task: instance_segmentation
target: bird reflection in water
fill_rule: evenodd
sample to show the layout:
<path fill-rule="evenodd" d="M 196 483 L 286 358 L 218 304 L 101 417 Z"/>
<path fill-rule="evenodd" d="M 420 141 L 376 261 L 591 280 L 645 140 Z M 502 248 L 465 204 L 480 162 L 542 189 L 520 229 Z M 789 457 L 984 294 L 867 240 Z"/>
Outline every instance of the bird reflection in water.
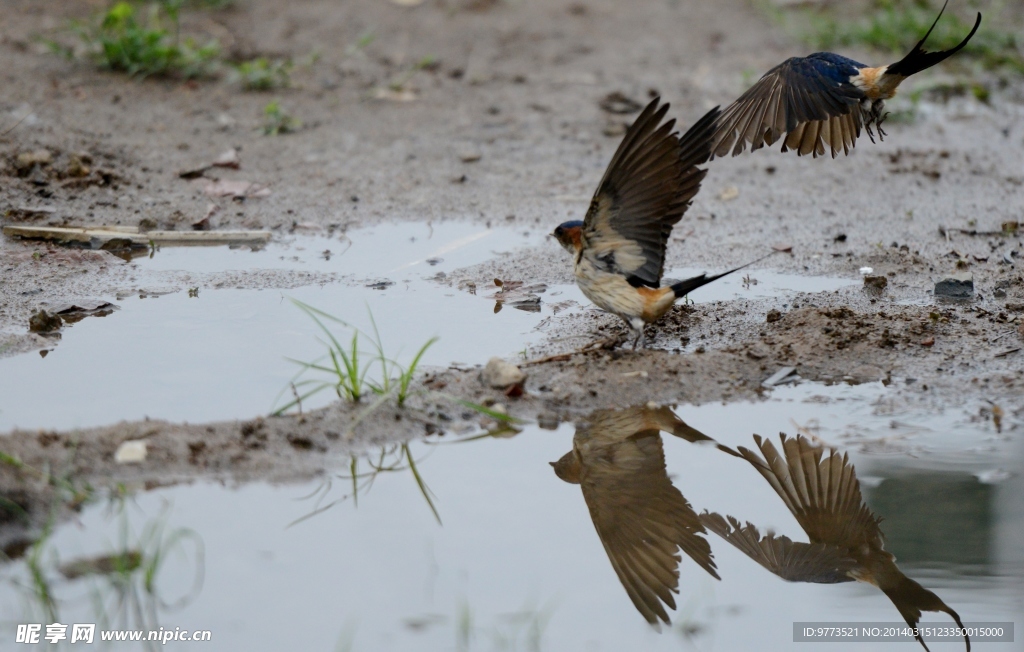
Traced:
<path fill-rule="evenodd" d="M 684 423 L 667 407 L 642 406 L 618 410 L 597 411 L 576 427 L 572 450 L 552 465 L 558 477 L 566 482 L 580 485 L 595 527 L 611 563 L 632 602 L 648 622 L 654 625 L 671 622 L 665 608 L 676 609 L 673 594 L 678 594 L 680 549 L 712 576 L 719 579 L 705 528 L 689 503 L 668 477 L 660 432 L 668 432 L 689 442 L 714 444 L 713 440 Z M 723 446 L 718 448 L 738 457 L 738 453 Z"/>
<path fill-rule="evenodd" d="M 873 584 L 889 597 L 909 625 L 915 629 L 923 611 L 943 612 L 950 615 L 962 629 L 963 625 L 958 614 L 933 593 L 902 573 L 896 565 L 894 555 L 884 549 L 880 520 L 864 503 L 854 468 L 847 456 L 813 443 L 802 436 L 791 438 L 781 434 L 782 453 L 769 440 L 753 435 L 760 453 L 739 446 L 739 453 L 763 476 L 782 499 L 810 539 L 810 543 L 795 542 L 787 537 L 769 533 L 764 536 L 749 522 L 742 526 L 734 517 L 705 512 L 699 517 L 703 524 L 773 573 L 786 580 L 797 582 L 832 583 L 859 581 Z M 928 650 L 920 633 L 914 637 Z M 970 651 L 970 641 L 965 632 L 966 648 Z"/>

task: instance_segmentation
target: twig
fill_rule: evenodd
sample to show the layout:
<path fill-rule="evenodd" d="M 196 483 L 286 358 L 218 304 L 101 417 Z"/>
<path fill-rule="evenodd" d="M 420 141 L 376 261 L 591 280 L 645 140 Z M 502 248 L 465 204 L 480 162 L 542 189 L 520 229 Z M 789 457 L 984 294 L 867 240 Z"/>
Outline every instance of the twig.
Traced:
<path fill-rule="evenodd" d="M 0 133 L 0 137 L 4 137 L 18 127 L 31 113 L 29 112 L 21 118 L 12 126 L 6 130 Z"/>
<path fill-rule="evenodd" d="M 524 362 L 519 366 L 527 366 L 555 361 L 562 361 L 569 360 L 572 356 L 580 354 L 589 353 L 600 350 L 613 348 L 624 340 L 622 336 L 616 336 L 592 342 L 571 352 L 556 354 Z"/>
<path fill-rule="evenodd" d="M 994 343 L 1000 339 L 1014 332 L 1014 329 L 1010 329 L 996 336 L 989 341 L 990 344 Z"/>

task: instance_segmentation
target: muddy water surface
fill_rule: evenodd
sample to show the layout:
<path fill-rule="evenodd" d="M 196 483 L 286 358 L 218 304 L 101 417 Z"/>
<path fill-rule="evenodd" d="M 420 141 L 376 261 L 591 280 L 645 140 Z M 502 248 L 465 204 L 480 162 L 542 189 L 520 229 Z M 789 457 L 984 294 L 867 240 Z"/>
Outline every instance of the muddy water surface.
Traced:
<path fill-rule="evenodd" d="M 634 607 L 612 568 L 587 507 L 594 497 L 557 478 L 550 464 L 572 449 L 576 428 L 566 423 L 554 431 L 528 427 L 515 437 L 462 440 L 447 436 L 412 443 L 408 448 L 425 488 L 420 488 L 399 445 L 359 458 L 355 493 L 349 467 L 326 479 L 301 485 L 225 487 L 199 483 L 140 492 L 86 508 L 78 521 L 60 527 L 30 556 L 55 599 L 52 615 L 31 589 L 30 565 L 23 559 L 0 566 L 0 612 L 23 622 L 91 622 L 105 617 L 112 627 L 210 629 L 217 649 L 398 650 L 549 650 L 792 649 L 793 621 L 901 621 L 897 610 L 877 588 L 861 583 L 813 584 L 782 581 L 713 534 L 706 533 L 721 582 L 683 555 L 673 624 L 655 632 Z M 937 594 L 967 622 L 1015 620 L 1024 608 L 1023 451 L 1019 431 L 1000 432 L 972 412 L 893 413 L 884 386 L 804 385 L 776 387 L 763 402 L 675 408 L 675 414 L 693 428 L 727 446 L 752 446 L 752 433 L 802 432 L 850 453 L 868 505 L 884 518 L 882 528 L 903 572 Z M 661 433 L 666 466 L 644 470 L 667 477 L 698 514 L 707 508 L 803 541 L 808 540 L 776 494 L 750 465 L 715 448 Z M 143 569 L 159 550 L 153 594 L 143 590 L 140 570 L 121 580 L 98 574 L 70 581 L 57 570 L 66 563 L 128 550 L 141 551 Z M 915 649 L 905 643 L 848 643 L 849 650 Z M 925 622 L 951 622 L 944 614 L 928 614 Z M 1008 644 L 985 644 L 985 650 L 1020 649 Z M 605 433 L 611 442 L 626 441 L 624 434 Z M 627 481 L 610 495 L 627 495 Z M 390 470 L 371 474 L 371 463 Z M 959 642 L 934 649 L 962 649 Z"/>

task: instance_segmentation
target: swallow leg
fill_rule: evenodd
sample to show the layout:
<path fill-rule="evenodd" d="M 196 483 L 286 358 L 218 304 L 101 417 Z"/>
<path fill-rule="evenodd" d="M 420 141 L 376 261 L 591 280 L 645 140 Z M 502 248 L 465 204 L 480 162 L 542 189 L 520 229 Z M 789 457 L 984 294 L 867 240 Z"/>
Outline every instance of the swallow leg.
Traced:
<path fill-rule="evenodd" d="M 632 346 L 633 350 L 641 349 L 645 348 L 646 342 L 644 331 L 645 322 L 640 317 L 635 317 L 628 320 L 627 322 L 634 337 Z"/>
<path fill-rule="evenodd" d="M 882 127 L 882 123 L 885 121 L 889 114 L 888 111 L 880 116 L 876 123 L 876 125 L 879 135 L 880 140 L 884 140 L 884 136 L 888 135 Z"/>
<path fill-rule="evenodd" d="M 862 103 L 862 110 L 867 115 L 864 115 L 864 128 L 873 144 L 875 141 L 875 133 L 871 126 L 874 126 L 878 133 L 878 140 L 882 142 L 887 134 L 881 126 L 888 116 L 888 112 L 884 112 L 884 102 L 880 100 L 875 100 L 868 106 Z"/>

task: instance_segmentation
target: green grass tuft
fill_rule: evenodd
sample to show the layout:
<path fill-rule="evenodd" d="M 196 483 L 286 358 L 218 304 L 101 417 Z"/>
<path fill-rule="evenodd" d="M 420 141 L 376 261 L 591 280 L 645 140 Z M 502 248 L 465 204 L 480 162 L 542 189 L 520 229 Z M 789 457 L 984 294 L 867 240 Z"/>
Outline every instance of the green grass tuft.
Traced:
<path fill-rule="evenodd" d="M 284 59 L 271 60 L 264 57 L 260 57 L 247 61 L 243 61 L 235 66 L 233 75 L 243 90 L 264 92 L 282 88 L 287 88 L 290 84 L 290 73 L 293 63 Z"/>
<path fill-rule="evenodd" d="M 373 333 L 367 333 L 332 315 L 300 301 L 292 299 L 293 303 L 310 317 L 326 339 L 321 341 L 327 348 L 327 355 L 311 362 L 291 360 L 301 368 L 289 386 L 294 388 L 295 399 L 273 412 L 280 415 L 294 408 L 301 408 L 302 401 L 332 387 L 340 399 L 354 403 L 371 393 L 379 397 L 368 409 L 373 410 L 394 395 L 398 407 L 403 407 L 409 397 L 413 382 L 424 354 L 440 338 L 432 337 L 419 349 L 408 364 L 404 366 L 386 354 L 372 312 L 370 318 Z M 351 338 L 344 346 L 327 323 L 333 323 L 351 331 Z M 373 381 L 368 377 L 371 367 L 379 364 L 379 378 Z M 370 343 L 372 351 L 366 352 L 361 349 L 360 340 Z M 301 378 L 307 374 L 314 374 L 317 378 Z M 364 413 L 357 417 L 357 421 L 366 417 Z"/>
<path fill-rule="evenodd" d="M 179 37 L 179 3 L 167 1 L 155 3 L 142 7 L 123 1 L 114 4 L 96 19 L 85 23 L 73 23 L 72 28 L 85 47 L 88 56 L 104 68 L 137 77 L 158 76 L 175 76 L 188 79 L 212 74 L 220 53 L 219 45 L 213 41 L 199 47 L 193 39 Z M 51 48 L 68 56 L 73 56 L 73 50 L 51 42 Z"/>

